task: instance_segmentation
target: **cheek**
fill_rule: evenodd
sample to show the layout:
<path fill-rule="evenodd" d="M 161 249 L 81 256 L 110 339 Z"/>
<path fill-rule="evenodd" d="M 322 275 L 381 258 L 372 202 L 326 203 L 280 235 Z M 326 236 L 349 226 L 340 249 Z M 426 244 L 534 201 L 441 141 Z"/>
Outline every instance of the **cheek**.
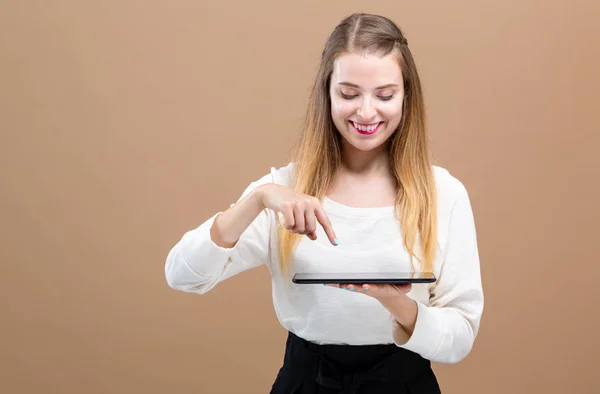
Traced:
<path fill-rule="evenodd" d="M 399 121 L 402 116 L 402 102 L 396 102 L 394 103 L 387 103 L 380 106 L 380 113 L 387 119 L 391 121 Z"/>
<path fill-rule="evenodd" d="M 356 111 L 355 105 L 350 101 L 333 100 L 331 104 L 332 112 L 332 117 L 342 120 L 349 117 Z"/>

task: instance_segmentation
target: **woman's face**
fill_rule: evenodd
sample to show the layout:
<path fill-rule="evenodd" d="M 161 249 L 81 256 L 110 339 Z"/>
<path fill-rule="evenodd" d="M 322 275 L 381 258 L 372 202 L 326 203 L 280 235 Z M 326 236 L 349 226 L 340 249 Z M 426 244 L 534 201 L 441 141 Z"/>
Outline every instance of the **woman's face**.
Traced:
<path fill-rule="evenodd" d="M 351 53 L 346 53 L 339 56 L 334 63 L 330 86 L 331 108 L 331 113 L 334 124 L 346 142 L 361 151 L 368 151 L 381 146 L 396 130 L 401 120 L 404 94 L 402 73 L 396 57 L 390 54 L 384 57 L 373 55 L 362 55 Z"/>

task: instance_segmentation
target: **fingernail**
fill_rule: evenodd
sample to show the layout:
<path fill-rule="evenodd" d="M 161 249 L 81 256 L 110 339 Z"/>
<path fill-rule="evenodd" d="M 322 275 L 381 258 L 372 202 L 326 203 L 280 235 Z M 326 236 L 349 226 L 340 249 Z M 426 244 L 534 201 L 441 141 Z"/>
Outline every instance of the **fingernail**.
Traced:
<path fill-rule="evenodd" d="M 342 289 L 346 289 L 346 285 L 341 285 L 340 288 Z"/>
<path fill-rule="evenodd" d="M 348 288 L 348 290 L 353 291 L 354 291 L 354 287 L 352 286 Z"/>
<path fill-rule="evenodd" d="M 334 239 L 334 245 L 338 245 L 339 243 L 338 239 L 336 239 L 338 238 Z"/>
<path fill-rule="evenodd" d="M 370 289 L 366 286 L 362 286 L 362 288 L 366 291 L 368 291 Z"/>

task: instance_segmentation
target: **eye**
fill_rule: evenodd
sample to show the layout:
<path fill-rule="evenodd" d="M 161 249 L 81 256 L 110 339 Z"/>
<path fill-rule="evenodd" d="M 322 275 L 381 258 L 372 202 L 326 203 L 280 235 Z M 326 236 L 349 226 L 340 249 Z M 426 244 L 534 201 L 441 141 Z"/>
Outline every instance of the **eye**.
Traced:
<path fill-rule="evenodd" d="M 388 89 L 383 91 L 382 91 L 378 97 L 382 100 L 385 101 L 391 100 L 394 96 L 395 93 L 394 90 Z"/>
<path fill-rule="evenodd" d="M 342 98 L 349 100 L 357 97 L 359 95 L 350 95 L 342 93 L 341 94 Z"/>
<path fill-rule="evenodd" d="M 344 88 L 340 90 L 340 94 L 342 98 L 349 100 L 354 98 L 358 96 L 358 92 L 356 91 L 357 90 Z"/>

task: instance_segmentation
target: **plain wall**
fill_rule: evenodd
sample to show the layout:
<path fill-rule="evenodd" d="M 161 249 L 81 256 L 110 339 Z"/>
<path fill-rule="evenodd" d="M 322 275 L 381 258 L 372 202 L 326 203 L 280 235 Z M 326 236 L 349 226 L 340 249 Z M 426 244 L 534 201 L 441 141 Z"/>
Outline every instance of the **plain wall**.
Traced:
<path fill-rule="evenodd" d="M 450 2 L 366 1 L 187 1 L 38 1 L 5 2 L 0 13 L 0 254 L 2 281 L 0 288 L 0 391 L 4 393 L 267 393 L 281 364 L 286 334 L 274 316 L 268 272 L 264 266 L 227 280 L 204 297 L 169 289 L 163 272 L 166 255 L 182 234 L 233 203 L 249 183 L 288 161 L 286 155 L 300 124 L 323 44 L 336 23 L 354 11 L 366 11 L 390 16 L 404 30 L 420 71 L 425 92 L 435 163 L 449 169 L 469 190 L 476 218 L 486 304 L 480 332 L 471 355 L 457 365 L 434 365 L 444 394 L 598 393 L 597 366 L 600 298 L 597 294 L 600 208 L 599 109 L 600 71 L 600 3 L 596 1 L 493 1 L 458 0 Z"/>

